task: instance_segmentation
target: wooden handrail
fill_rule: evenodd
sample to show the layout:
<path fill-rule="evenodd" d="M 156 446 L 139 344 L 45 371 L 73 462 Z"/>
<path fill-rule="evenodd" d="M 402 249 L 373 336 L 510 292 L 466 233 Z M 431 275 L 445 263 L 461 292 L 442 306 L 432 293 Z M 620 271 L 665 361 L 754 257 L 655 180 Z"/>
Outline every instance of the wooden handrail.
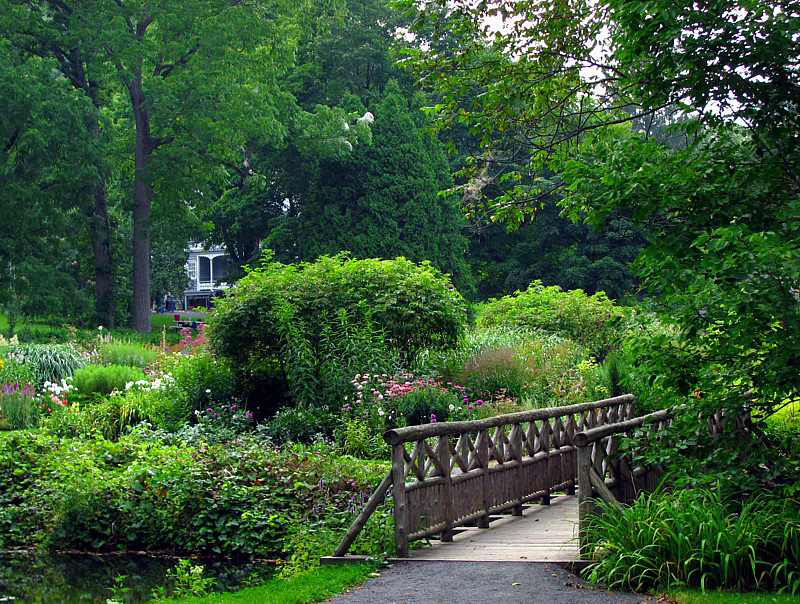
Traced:
<path fill-rule="evenodd" d="M 572 415 L 597 408 L 633 403 L 635 399 L 634 395 L 629 394 L 607 399 L 566 406 L 542 408 L 534 410 L 501 415 L 478 420 L 436 423 L 403 427 L 386 431 L 383 436 L 385 441 L 391 445 L 435 437 L 456 435 L 468 432 L 473 432 L 491 428 Z"/>
<path fill-rule="evenodd" d="M 631 431 L 642 426 L 647 423 L 672 419 L 674 415 L 674 409 L 665 409 L 643 416 L 611 424 L 602 425 L 582 432 L 576 433 L 573 437 L 573 443 L 575 446 L 582 447 L 611 435 Z"/>

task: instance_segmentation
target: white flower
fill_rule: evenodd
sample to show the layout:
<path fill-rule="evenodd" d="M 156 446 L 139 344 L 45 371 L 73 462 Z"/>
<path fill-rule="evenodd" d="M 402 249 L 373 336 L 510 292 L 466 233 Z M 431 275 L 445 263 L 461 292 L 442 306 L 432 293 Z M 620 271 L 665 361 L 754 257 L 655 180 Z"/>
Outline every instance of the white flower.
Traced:
<path fill-rule="evenodd" d="M 455 408 L 454 404 L 450 404 L 449 406 L 449 410 L 453 411 Z"/>
<path fill-rule="evenodd" d="M 206 394 L 210 394 L 211 393 L 211 389 L 206 389 L 205 392 Z"/>
<path fill-rule="evenodd" d="M 384 411 L 382 408 L 378 408 L 378 414 L 379 416 L 383 416 L 385 412 Z"/>
<path fill-rule="evenodd" d="M 98 327 L 98 331 L 102 331 L 103 330 L 103 326 L 101 325 L 99 326 Z"/>
<path fill-rule="evenodd" d="M 384 398 L 382 394 L 378 394 L 377 399 L 379 400 L 383 400 Z"/>

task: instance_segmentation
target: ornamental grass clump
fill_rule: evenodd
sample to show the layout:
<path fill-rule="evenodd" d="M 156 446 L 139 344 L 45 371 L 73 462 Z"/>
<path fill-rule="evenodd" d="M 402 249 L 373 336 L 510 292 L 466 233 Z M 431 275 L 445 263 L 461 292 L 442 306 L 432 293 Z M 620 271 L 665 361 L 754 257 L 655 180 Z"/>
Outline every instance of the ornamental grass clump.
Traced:
<path fill-rule="evenodd" d="M 476 329 L 465 337 L 455 350 L 444 353 L 427 352 L 416 365 L 430 369 L 438 365 L 446 379 L 461 385 L 470 398 L 492 402 L 500 398 L 516 398 L 529 408 L 560 406 L 604 398 L 608 395 L 606 370 L 591 357 L 587 348 L 579 343 L 559 335 L 537 329 L 500 326 Z"/>
<path fill-rule="evenodd" d="M 800 593 L 800 506 L 797 501 L 758 496 L 742 504 L 724 500 L 717 490 L 687 489 L 670 493 L 660 492 L 640 497 L 631 505 L 618 509 L 608 504 L 600 504 L 600 513 L 590 520 L 588 532 L 592 557 L 587 573 L 590 580 L 602 582 L 610 588 L 640 590 L 685 587 L 708 589 L 772 589 Z"/>
<path fill-rule="evenodd" d="M 52 382 L 59 382 L 63 379 L 69 377 L 78 369 L 86 365 L 86 358 L 71 346 L 66 344 L 23 344 L 19 345 L 9 345 L 4 350 L 4 355 L 16 362 L 30 364 L 37 384 L 40 385 L 47 381 Z"/>
<path fill-rule="evenodd" d="M 126 390 L 126 385 L 141 382 L 148 382 L 147 378 L 143 371 L 137 368 L 120 365 L 101 366 L 97 365 L 90 365 L 76 371 L 73 376 L 73 384 L 78 394 L 86 396 L 91 395 L 108 395 L 115 391 L 121 392 Z"/>
<path fill-rule="evenodd" d="M 97 347 L 96 356 L 96 363 L 102 365 L 121 365 L 133 367 L 137 367 L 143 369 L 156 360 L 156 352 L 151 348 L 137 343 L 113 340 L 109 341 L 104 341 Z"/>

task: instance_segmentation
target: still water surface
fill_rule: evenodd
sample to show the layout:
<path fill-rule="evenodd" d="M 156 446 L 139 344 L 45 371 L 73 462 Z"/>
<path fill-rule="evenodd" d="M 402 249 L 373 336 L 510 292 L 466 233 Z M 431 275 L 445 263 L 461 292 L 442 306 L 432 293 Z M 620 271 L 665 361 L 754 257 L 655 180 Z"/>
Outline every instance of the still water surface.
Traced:
<path fill-rule="evenodd" d="M 172 589 L 167 574 L 178 562 L 177 558 L 126 554 L 97 556 L 93 555 L 63 554 L 43 555 L 27 553 L 0 553 L 0 603 L 8 602 L 53 604 L 94 603 L 105 604 L 107 599 L 116 596 L 119 601 L 129 604 L 144 602 L 152 599 L 154 590 L 162 586 Z M 215 591 L 233 591 L 249 585 L 261 583 L 274 572 L 275 566 L 265 563 L 211 559 L 202 559 L 191 562 L 204 566 L 203 577 L 213 577 L 217 582 Z"/>

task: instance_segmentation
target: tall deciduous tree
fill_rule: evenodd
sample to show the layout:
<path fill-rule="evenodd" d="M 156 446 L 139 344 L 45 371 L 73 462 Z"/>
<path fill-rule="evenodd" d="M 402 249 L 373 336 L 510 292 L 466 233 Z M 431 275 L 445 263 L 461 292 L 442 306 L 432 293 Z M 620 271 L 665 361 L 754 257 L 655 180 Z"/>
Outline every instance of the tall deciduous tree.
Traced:
<path fill-rule="evenodd" d="M 0 238 L 0 304 L 11 314 L 38 315 L 71 315 L 86 319 L 84 285 L 86 276 L 79 260 L 87 251 L 85 238 L 74 235 L 81 232 L 81 218 L 91 195 L 93 178 L 93 148 L 90 128 L 94 118 L 91 105 L 64 82 L 53 78 L 55 66 L 51 60 L 26 57 L 4 41 L 0 41 L 0 112 L 4 116 L 0 126 Z"/>
<path fill-rule="evenodd" d="M 280 114 L 293 100 L 278 86 L 278 78 L 292 58 L 294 30 L 288 4 L 281 0 L 249 2 L 234 0 L 179 0 L 156 4 L 143 0 L 115 0 L 18 2 L 9 0 L 4 4 L 18 44 L 57 58 L 64 65 L 63 72 L 72 82 L 75 69 L 81 70 L 75 86 L 115 107 L 116 125 L 126 127 L 129 134 L 133 198 L 133 325 L 140 332 L 150 331 L 150 294 L 149 279 L 151 211 L 156 191 L 164 203 L 200 202 L 198 195 L 210 182 L 227 179 L 224 162 L 239 162 L 243 145 L 252 138 L 278 139 L 286 132 Z M 295 3 L 291 8 L 298 14 L 303 9 Z M 79 61 L 70 58 L 77 52 Z"/>
<path fill-rule="evenodd" d="M 99 113 L 107 100 L 104 87 L 102 71 L 96 69 L 89 53 L 80 41 L 80 34 L 76 32 L 72 22 L 77 6 L 59 2 L 20 2 L 11 0 L 0 3 L 0 26 L 4 37 L 8 38 L 16 48 L 29 55 L 52 59 L 67 82 L 91 101 L 94 112 L 89 118 L 89 128 L 94 137 L 91 146 L 99 149 L 104 141 L 101 119 Z M 96 153 L 92 159 L 94 174 L 85 176 L 94 186 L 94 204 L 84 210 L 89 235 L 92 245 L 95 287 L 95 303 L 97 320 L 102 324 L 112 328 L 114 320 L 114 299 L 112 283 L 112 262 L 106 177 L 108 168 L 103 161 L 101 153 Z M 42 116 L 42 128 L 48 120 L 47 116 Z"/>

